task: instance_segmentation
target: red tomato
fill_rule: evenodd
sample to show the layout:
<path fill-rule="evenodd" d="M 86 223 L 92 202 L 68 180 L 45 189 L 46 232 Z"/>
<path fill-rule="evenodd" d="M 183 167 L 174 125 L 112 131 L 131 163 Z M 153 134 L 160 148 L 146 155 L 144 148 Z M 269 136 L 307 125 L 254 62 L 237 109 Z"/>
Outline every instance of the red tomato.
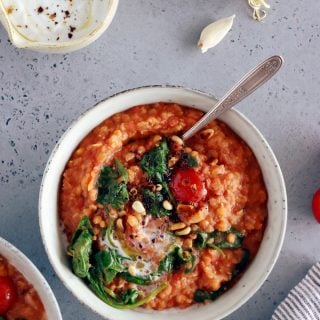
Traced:
<path fill-rule="evenodd" d="M 312 206 L 313 212 L 315 217 L 319 224 L 320 222 L 320 189 L 318 189 L 314 195 L 313 198 L 312 202 Z"/>
<path fill-rule="evenodd" d="M 12 306 L 15 301 L 16 297 L 16 290 L 13 281 L 8 277 L 4 276 L 0 276 L 0 315 L 5 315 L 6 313 Z"/>
<path fill-rule="evenodd" d="M 200 202 L 207 195 L 207 191 L 202 176 L 197 172 L 194 169 L 188 168 L 186 169 L 181 169 L 177 170 L 174 174 L 171 183 L 170 181 L 170 186 L 176 199 L 182 202 Z"/>

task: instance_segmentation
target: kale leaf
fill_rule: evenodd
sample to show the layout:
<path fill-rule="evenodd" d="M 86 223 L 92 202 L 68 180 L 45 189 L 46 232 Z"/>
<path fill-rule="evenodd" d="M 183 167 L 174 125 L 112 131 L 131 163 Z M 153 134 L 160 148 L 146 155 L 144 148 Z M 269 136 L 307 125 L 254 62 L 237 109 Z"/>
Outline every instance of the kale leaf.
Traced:
<path fill-rule="evenodd" d="M 161 217 L 170 215 L 171 212 L 167 210 L 163 207 L 162 203 L 164 199 L 163 195 L 159 192 L 153 192 L 149 189 L 142 189 L 142 200 L 148 212 L 152 215 L 156 217 Z"/>
<path fill-rule="evenodd" d="M 164 139 L 159 146 L 156 147 L 145 153 L 141 161 L 140 160 L 140 165 L 143 170 L 147 175 L 149 180 L 156 184 L 162 184 L 162 189 L 161 194 L 165 197 L 169 199 L 174 203 L 175 201 L 172 195 L 167 182 L 169 173 L 168 163 L 169 151 L 168 143 L 166 139 Z"/>
<path fill-rule="evenodd" d="M 98 190 L 97 203 L 105 205 L 111 205 L 115 209 L 120 210 L 129 200 L 129 196 L 126 184 L 127 184 L 128 180 L 128 174 L 126 169 L 118 159 L 115 159 L 115 169 L 111 166 L 104 166 L 101 171 L 97 183 Z"/>
<path fill-rule="evenodd" d="M 180 166 L 183 167 L 188 167 L 195 168 L 199 166 L 199 164 L 196 158 L 187 153 L 183 153 L 181 156 L 180 161 Z"/>

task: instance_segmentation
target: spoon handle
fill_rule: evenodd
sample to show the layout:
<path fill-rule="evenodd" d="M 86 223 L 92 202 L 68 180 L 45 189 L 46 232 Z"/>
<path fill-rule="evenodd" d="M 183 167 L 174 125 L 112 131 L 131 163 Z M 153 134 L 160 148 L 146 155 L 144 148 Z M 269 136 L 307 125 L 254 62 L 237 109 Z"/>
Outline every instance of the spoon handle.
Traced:
<path fill-rule="evenodd" d="M 215 104 L 198 122 L 182 135 L 182 139 L 186 140 L 193 136 L 197 132 L 205 126 L 210 122 L 245 98 L 253 92 L 259 87 L 271 78 L 280 68 L 283 62 L 283 58 L 280 56 L 272 56 L 254 68 L 250 71 L 224 95 L 224 97 Z"/>

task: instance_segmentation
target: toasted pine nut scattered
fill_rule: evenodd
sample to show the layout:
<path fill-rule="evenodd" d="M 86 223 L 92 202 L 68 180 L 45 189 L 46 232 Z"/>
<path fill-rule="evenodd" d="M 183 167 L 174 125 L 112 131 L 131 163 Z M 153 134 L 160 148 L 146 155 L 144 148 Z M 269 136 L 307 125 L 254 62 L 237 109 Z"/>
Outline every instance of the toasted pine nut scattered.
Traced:
<path fill-rule="evenodd" d="M 138 200 L 137 200 L 135 201 L 134 201 L 132 205 L 132 209 L 138 213 L 143 214 L 144 214 L 146 210 L 145 209 L 142 202 Z"/>
<path fill-rule="evenodd" d="M 163 187 L 162 186 L 161 184 L 157 184 L 156 187 L 156 191 L 161 191 Z"/>
<path fill-rule="evenodd" d="M 133 215 L 129 215 L 127 219 L 128 224 L 132 227 L 134 227 L 138 226 L 139 223 L 137 218 Z"/>
<path fill-rule="evenodd" d="M 116 219 L 118 216 L 118 214 L 116 210 L 112 209 L 109 211 L 109 217 L 112 219 Z"/>
<path fill-rule="evenodd" d="M 99 215 L 95 216 L 93 219 L 93 223 L 96 224 L 100 224 L 101 220 L 102 222 L 102 217 Z"/>
<path fill-rule="evenodd" d="M 134 159 L 135 158 L 135 154 L 131 152 L 130 152 L 125 155 L 125 159 L 127 162 Z"/>
<path fill-rule="evenodd" d="M 138 192 L 136 188 L 135 189 L 134 187 L 130 189 L 129 194 L 132 196 L 136 196 Z"/>
<path fill-rule="evenodd" d="M 235 242 L 236 238 L 235 234 L 231 233 L 230 233 L 228 234 L 227 235 L 226 239 L 229 243 L 233 244 Z"/>
<path fill-rule="evenodd" d="M 138 154 L 143 154 L 145 151 L 145 147 L 143 146 L 139 146 L 137 150 Z"/>
<path fill-rule="evenodd" d="M 177 209 L 178 213 L 190 213 L 194 212 L 195 209 L 194 206 L 190 205 L 182 204 L 178 204 Z"/>
<path fill-rule="evenodd" d="M 129 265 L 128 270 L 128 272 L 131 274 L 129 275 L 135 276 L 136 274 L 136 269 L 134 265 Z"/>
<path fill-rule="evenodd" d="M 164 209 L 171 211 L 173 208 L 172 204 L 167 200 L 164 200 L 162 204 Z"/>
<path fill-rule="evenodd" d="M 214 133 L 214 130 L 212 129 L 206 129 L 200 132 L 200 137 L 204 139 L 208 139 L 212 137 Z"/>
<path fill-rule="evenodd" d="M 174 231 L 182 229 L 186 227 L 186 224 L 182 222 L 177 222 L 179 223 L 172 224 L 169 228 L 170 231 Z"/>
<path fill-rule="evenodd" d="M 171 157 L 168 162 L 168 166 L 171 168 L 172 167 L 177 163 L 179 159 L 176 157 Z"/>
<path fill-rule="evenodd" d="M 213 244 L 214 242 L 214 238 L 210 238 L 209 240 L 208 238 L 207 244 Z"/>
<path fill-rule="evenodd" d="M 116 221 L 116 226 L 119 231 L 124 231 L 123 222 L 121 218 L 118 218 Z"/>
<path fill-rule="evenodd" d="M 176 235 L 178 236 L 182 236 L 187 235 L 191 232 L 191 228 L 189 226 L 181 230 L 175 232 Z"/>
<path fill-rule="evenodd" d="M 176 143 L 180 145 L 184 145 L 184 144 L 183 140 L 179 137 L 175 135 L 173 135 L 172 137 L 171 135 L 171 140 Z"/>

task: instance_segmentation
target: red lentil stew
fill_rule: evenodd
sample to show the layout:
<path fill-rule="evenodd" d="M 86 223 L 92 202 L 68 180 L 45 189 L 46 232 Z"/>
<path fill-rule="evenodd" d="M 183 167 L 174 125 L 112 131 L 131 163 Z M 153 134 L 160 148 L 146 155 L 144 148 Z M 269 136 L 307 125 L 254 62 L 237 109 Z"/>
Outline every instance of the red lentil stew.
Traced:
<path fill-rule="evenodd" d="M 104 302 L 116 308 L 129 309 L 140 306 L 151 309 L 159 310 L 173 307 L 184 308 L 196 303 L 215 300 L 236 282 L 257 253 L 263 236 L 267 218 L 267 194 L 260 168 L 250 148 L 225 123 L 214 121 L 184 144 L 179 136 L 196 122 L 204 114 L 198 110 L 171 103 L 156 103 L 148 105 L 137 106 L 108 118 L 87 135 L 73 153 L 64 171 L 61 184 L 59 203 L 60 218 L 69 242 L 68 252 L 75 275 L 83 279 Z"/>
<path fill-rule="evenodd" d="M 0 320 L 46 320 L 47 318 L 45 310 L 41 300 L 38 294 L 34 288 L 17 269 L 8 262 L 5 258 L 0 255 Z"/>

